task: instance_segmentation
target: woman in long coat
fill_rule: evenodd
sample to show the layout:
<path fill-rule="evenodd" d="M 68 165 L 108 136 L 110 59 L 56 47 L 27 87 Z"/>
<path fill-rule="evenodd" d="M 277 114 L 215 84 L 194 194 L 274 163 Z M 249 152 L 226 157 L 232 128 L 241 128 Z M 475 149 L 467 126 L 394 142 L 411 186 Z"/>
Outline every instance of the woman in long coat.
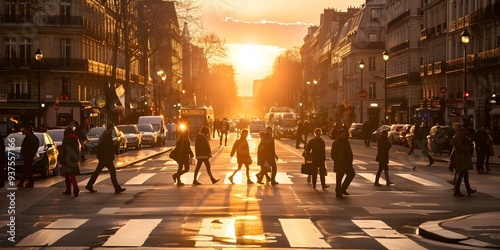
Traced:
<path fill-rule="evenodd" d="M 277 166 L 276 161 L 278 158 L 275 151 L 275 145 L 272 128 L 267 126 L 265 134 L 261 134 L 261 141 L 258 148 L 258 162 L 261 167 L 261 171 L 257 175 L 258 183 L 262 185 L 262 180 L 265 175 L 268 182 L 269 180 L 272 185 L 280 184 L 276 180 L 277 170 Z M 271 171 L 271 177 L 268 176 L 266 167 L 262 168 L 266 161 Z"/>
<path fill-rule="evenodd" d="M 314 131 L 315 137 L 308 142 L 305 149 L 305 153 L 307 158 L 311 159 L 312 163 L 314 167 L 314 172 L 312 175 L 312 180 L 313 188 L 316 189 L 317 175 L 319 168 L 320 180 L 323 189 L 330 187 L 326 183 L 325 179 L 326 173 L 325 160 L 326 162 L 325 143 L 321 136 L 322 132 L 320 128 L 316 128 Z"/>
<path fill-rule="evenodd" d="M 386 185 L 389 186 L 394 183 L 390 181 L 388 170 L 389 171 L 388 167 L 389 157 L 389 151 L 392 145 L 388 138 L 388 132 L 389 131 L 386 130 L 382 131 L 380 137 L 377 141 L 377 147 L 378 153 L 377 151 L 376 161 L 379 162 L 379 166 L 378 170 L 376 174 L 376 177 L 374 185 L 377 186 L 381 186 L 381 184 L 379 184 L 379 179 L 382 171 L 384 171 L 386 181 Z"/>
<path fill-rule="evenodd" d="M 242 166 L 245 165 L 246 171 L 247 180 L 247 184 L 253 184 L 253 182 L 250 178 L 249 171 L 249 167 L 252 163 L 252 159 L 250 155 L 248 143 L 246 139 L 248 135 L 248 130 L 244 128 L 241 132 L 241 138 L 236 141 L 235 142 L 232 148 L 230 155 L 232 158 L 236 152 L 238 167 L 233 173 L 230 177 L 228 177 L 229 181 L 234 184 L 233 179 L 234 175 L 240 170 L 241 170 Z"/>
<path fill-rule="evenodd" d="M 460 191 L 461 182 L 463 177 L 464 183 L 466 187 L 468 196 L 469 196 L 477 191 L 471 188 L 469 182 L 469 177 L 468 170 L 473 170 L 473 166 L 471 158 L 472 146 L 472 142 L 466 137 L 466 128 L 459 128 L 451 140 L 451 144 L 454 148 L 455 152 L 456 162 L 455 168 L 459 173 L 459 174 L 455 182 L 454 196 L 464 196 Z"/>
<path fill-rule="evenodd" d="M 178 156 L 176 160 L 178 164 L 178 168 L 177 172 L 172 175 L 174 182 L 177 182 L 177 186 L 181 186 L 185 185 L 181 181 L 180 177 L 189 171 L 189 163 L 190 159 L 194 157 L 193 153 L 190 146 L 191 143 L 189 137 L 189 133 L 187 130 L 183 130 L 180 134 L 176 142 L 176 150 L 178 150 Z"/>
<path fill-rule="evenodd" d="M 58 162 L 62 165 L 60 170 L 65 179 L 66 189 L 62 194 L 71 194 L 71 185 L 73 185 L 74 198 L 79 195 L 79 188 L 76 179 L 75 174 L 79 174 L 80 148 L 80 144 L 78 136 L 77 136 L 70 125 L 64 131 L 64 136 L 58 158 Z"/>

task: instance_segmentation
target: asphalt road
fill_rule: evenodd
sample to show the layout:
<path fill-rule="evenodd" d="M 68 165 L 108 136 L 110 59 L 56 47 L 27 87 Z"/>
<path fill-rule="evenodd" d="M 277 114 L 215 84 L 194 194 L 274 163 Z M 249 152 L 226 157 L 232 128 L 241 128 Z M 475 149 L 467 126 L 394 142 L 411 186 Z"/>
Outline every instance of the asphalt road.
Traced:
<path fill-rule="evenodd" d="M 179 187 L 174 184 L 171 176 L 178 167 L 165 153 L 154 156 L 155 152 L 166 151 L 168 147 L 129 151 L 117 158 L 119 182 L 127 189 L 124 193 L 115 194 L 107 173 L 102 173 L 94 187 L 98 193 L 88 193 L 83 189 L 90 175 L 77 176 L 82 191 L 77 199 L 63 194 L 64 182 L 62 177 L 51 177 L 47 179 L 37 179 L 34 189 L 0 190 L 2 198 L 14 192 L 14 202 L 1 198 L 0 246 L 7 248 L 17 247 L 70 248 L 81 249 L 154 247 L 159 248 L 313 248 L 358 249 L 472 249 L 463 246 L 438 242 L 419 236 L 416 230 L 421 223 L 475 213 L 500 210 L 498 168 L 494 168 L 493 174 L 479 175 L 471 171 L 471 185 L 479 191 L 471 197 L 453 197 L 452 186 L 445 181 L 451 178 L 446 162 L 437 162 L 432 166 L 426 166 L 428 160 L 418 155 L 408 156 L 405 147 L 395 146 L 391 152 L 390 173 L 394 186 L 375 187 L 373 183 L 378 164 L 374 161 L 377 149 L 364 147 L 360 140 L 351 140 L 355 158 L 356 177 L 348 191 L 351 195 L 342 199 L 335 198 L 335 177 L 331 161 L 327 161 L 328 171 L 327 182 L 331 188 L 314 190 L 300 171 L 302 149 L 295 149 L 295 141 L 287 140 L 276 141 L 276 150 L 279 157 L 277 185 L 246 184 L 244 170 L 234 177 L 235 184 L 231 184 L 227 178 L 235 169 L 237 161 L 229 156 L 236 134 L 232 133 L 226 147 L 220 146 L 217 140 L 210 141 L 213 151 L 212 170 L 219 183 L 212 185 L 203 166 L 199 178 L 200 186 L 192 186 L 194 165 L 182 178 L 185 186 Z M 256 150 L 259 140 L 251 138 L 249 143 L 254 160 L 251 170 L 251 177 L 255 182 L 256 164 Z M 90 157 L 84 168 L 92 170 L 97 163 Z M 324 137 L 329 155 L 331 140 Z M 15 214 L 7 214 L 14 203 Z M 15 226 L 7 226 L 12 220 L 14 216 Z"/>

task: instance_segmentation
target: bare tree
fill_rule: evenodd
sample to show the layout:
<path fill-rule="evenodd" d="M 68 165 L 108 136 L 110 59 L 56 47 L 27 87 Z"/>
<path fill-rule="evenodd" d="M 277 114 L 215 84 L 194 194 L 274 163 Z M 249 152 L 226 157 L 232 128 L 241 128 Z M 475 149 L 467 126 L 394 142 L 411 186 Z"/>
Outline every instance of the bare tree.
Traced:
<path fill-rule="evenodd" d="M 198 46 L 202 48 L 205 57 L 209 65 L 217 63 L 221 63 L 223 59 L 227 57 L 227 50 L 226 43 L 225 39 L 219 38 L 215 33 L 211 32 L 207 32 L 200 35 L 200 36 L 196 37 L 194 43 Z"/>

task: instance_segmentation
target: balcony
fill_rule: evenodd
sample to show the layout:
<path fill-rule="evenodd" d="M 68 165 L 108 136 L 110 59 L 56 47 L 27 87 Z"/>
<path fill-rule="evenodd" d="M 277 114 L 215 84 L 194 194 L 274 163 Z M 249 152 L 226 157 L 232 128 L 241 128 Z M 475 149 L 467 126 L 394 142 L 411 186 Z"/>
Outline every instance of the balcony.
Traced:
<path fill-rule="evenodd" d="M 74 16 L 54 15 L 44 15 L 43 17 L 43 21 L 45 25 L 70 26 L 83 27 L 83 17 L 81 16 Z"/>
<path fill-rule="evenodd" d="M 480 24 L 482 21 L 484 17 L 484 10 L 482 9 L 478 9 L 470 14 L 470 23 L 471 25 Z"/>
<path fill-rule="evenodd" d="M 456 22 L 454 19 L 450 24 L 450 32 L 454 32 L 456 29 Z"/>
<path fill-rule="evenodd" d="M 433 64 L 431 63 L 427 65 L 427 75 L 432 75 L 433 73 Z"/>
<path fill-rule="evenodd" d="M 496 48 L 498 49 L 494 49 L 482 52 L 477 54 L 473 63 L 474 67 L 487 67 L 491 66 L 498 65 L 500 64 L 500 48 Z"/>
<path fill-rule="evenodd" d="M 420 68 L 420 76 L 425 76 L 425 72 L 426 68 L 425 70 L 425 65 L 421 65 Z"/>
<path fill-rule="evenodd" d="M 427 37 L 427 29 L 422 29 L 420 33 L 420 39 L 421 41 L 426 39 Z"/>
<path fill-rule="evenodd" d="M 9 101 L 10 100 L 30 100 L 31 98 L 31 93 L 8 93 L 7 97 Z"/>
<path fill-rule="evenodd" d="M 403 13 L 397 17 L 390 21 L 389 22 L 387 25 L 388 29 L 390 29 L 398 23 L 404 20 L 408 17 L 410 16 L 410 10 L 407 10 L 407 11 Z"/>
<path fill-rule="evenodd" d="M 439 74 L 443 72 L 444 72 L 444 62 L 440 61 L 434 63 L 434 74 Z"/>
<path fill-rule="evenodd" d="M 41 62 L 40 67 L 41 70 L 58 70 L 81 71 L 86 71 L 87 66 L 87 59 L 75 59 L 53 58 L 46 58 L 44 57 Z M 12 60 L 8 58 L 0 58 L 0 70 L 25 69 L 37 70 L 39 65 L 35 62 L 27 61 L 23 61 L 18 59 Z"/>
<path fill-rule="evenodd" d="M 409 49 L 409 41 L 406 41 L 402 43 L 390 48 L 389 51 L 390 54 L 395 54 L 399 52 L 404 51 Z"/>
<path fill-rule="evenodd" d="M 16 15 L 0 15 L 0 23 L 33 23 L 33 16 L 31 15 L 22 16 Z"/>

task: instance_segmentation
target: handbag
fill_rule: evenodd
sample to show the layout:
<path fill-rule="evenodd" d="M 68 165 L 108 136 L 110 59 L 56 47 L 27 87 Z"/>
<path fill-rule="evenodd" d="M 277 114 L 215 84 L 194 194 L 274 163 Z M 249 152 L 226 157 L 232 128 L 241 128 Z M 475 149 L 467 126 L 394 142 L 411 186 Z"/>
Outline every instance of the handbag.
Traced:
<path fill-rule="evenodd" d="M 179 156 L 179 151 L 176 146 L 169 154 L 169 157 L 174 160 L 177 161 Z"/>
<path fill-rule="evenodd" d="M 253 162 L 251 157 L 249 155 L 248 157 L 245 161 L 245 162 L 247 165 L 251 165 L 252 163 Z"/>
<path fill-rule="evenodd" d="M 305 163 L 301 165 L 301 173 L 303 174 L 312 175 L 316 173 L 315 168 L 314 170 L 315 166 L 311 163 Z"/>

